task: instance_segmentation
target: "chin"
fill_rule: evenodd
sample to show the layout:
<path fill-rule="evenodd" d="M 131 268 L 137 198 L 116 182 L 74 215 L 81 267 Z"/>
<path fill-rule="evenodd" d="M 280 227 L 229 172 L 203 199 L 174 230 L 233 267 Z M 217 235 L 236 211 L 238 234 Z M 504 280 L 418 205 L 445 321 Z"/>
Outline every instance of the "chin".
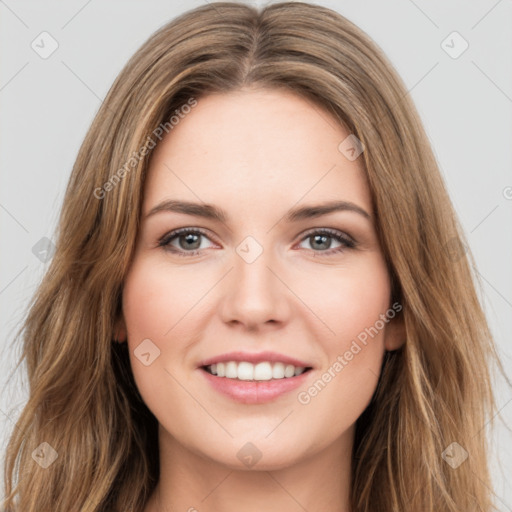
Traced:
<path fill-rule="evenodd" d="M 231 470 L 264 471 L 273 471 L 287 468 L 298 462 L 301 457 L 305 454 L 298 453 L 296 446 L 301 444 L 287 437 L 290 442 L 289 446 L 267 440 L 260 440 L 248 441 L 246 436 L 245 441 L 234 441 L 228 445 L 216 445 L 220 452 L 210 454 L 202 453 L 215 463 L 220 464 Z"/>

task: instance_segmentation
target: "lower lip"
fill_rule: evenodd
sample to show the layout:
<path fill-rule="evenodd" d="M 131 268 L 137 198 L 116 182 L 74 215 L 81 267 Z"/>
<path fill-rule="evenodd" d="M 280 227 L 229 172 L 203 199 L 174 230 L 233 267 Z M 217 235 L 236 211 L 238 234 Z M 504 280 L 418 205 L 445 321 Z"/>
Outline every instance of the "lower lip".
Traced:
<path fill-rule="evenodd" d="M 259 404 L 269 402 L 297 388 L 303 384 L 308 377 L 312 370 L 308 370 L 300 375 L 294 377 L 279 379 L 275 379 L 264 381 L 246 381 L 216 376 L 211 374 L 202 368 L 199 368 L 201 372 L 212 387 L 219 392 L 238 402 L 246 404 Z"/>

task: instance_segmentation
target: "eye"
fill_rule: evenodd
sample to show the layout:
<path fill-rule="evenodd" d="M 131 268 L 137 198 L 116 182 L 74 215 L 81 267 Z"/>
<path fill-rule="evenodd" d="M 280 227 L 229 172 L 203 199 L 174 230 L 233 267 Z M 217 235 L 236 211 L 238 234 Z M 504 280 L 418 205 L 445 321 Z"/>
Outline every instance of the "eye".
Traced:
<path fill-rule="evenodd" d="M 168 251 L 181 256 L 194 256 L 198 254 L 207 247 L 201 245 L 201 239 L 209 239 L 205 231 L 198 228 L 182 228 L 170 232 L 164 235 L 158 242 L 158 246 L 163 248 Z M 356 247 L 356 243 L 352 238 L 340 231 L 334 230 L 327 228 L 314 230 L 309 232 L 302 238 L 301 243 L 308 240 L 314 252 L 322 256 L 326 256 Z M 336 240 L 341 245 L 331 250 L 332 239 Z"/>
<path fill-rule="evenodd" d="M 310 246 L 320 250 L 314 250 L 314 252 L 318 253 L 322 256 L 326 256 L 341 252 L 347 249 L 356 248 L 356 243 L 352 238 L 340 231 L 324 228 L 320 230 L 310 231 L 302 240 L 302 242 L 306 241 L 310 242 Z M 340 246 L 331 250 L 332 239 L 336 240 L 340 245 Z"/>
<path fill-rule="evenodd" d="M 180 256 L 191 256 L 196 255 L 206 247 L 201 247 L 201 238 L 208 238 L 203 230 L 197 228 L 193 229 L 189 228 L 181 228 L 166 234 L 158 241 L 158 246 L 162 247 L 167 250 Z M 179 247 L 177 247 L 171 243 L 176 241 Z"/>

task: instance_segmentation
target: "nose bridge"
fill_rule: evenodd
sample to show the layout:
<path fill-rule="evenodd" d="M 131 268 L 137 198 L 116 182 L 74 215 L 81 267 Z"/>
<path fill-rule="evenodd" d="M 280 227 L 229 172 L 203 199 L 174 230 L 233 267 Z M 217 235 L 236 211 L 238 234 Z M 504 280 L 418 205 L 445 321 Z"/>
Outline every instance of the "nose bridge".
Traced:
<path fill-rule="evenodd" d="M 287 309 L 286 286 L 275 276 L 276 268 L 274 253 L 270 247 L 266 247 L 252 236 L 248 236 L 236 247 L 233 262 L 233 268 L 225 291 L 223 309 L 224 321 L 236 321 L 247 324 L 256 324 L 271 321 L 284 321 Z"/>

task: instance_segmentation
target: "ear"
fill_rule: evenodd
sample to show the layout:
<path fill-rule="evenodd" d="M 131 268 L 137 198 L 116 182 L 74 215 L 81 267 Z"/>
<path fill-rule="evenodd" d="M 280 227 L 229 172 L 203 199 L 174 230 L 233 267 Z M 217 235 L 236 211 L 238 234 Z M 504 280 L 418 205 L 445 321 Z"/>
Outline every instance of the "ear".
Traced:
<path fill-rule="evenodd" d="M 398 349 L 403 346 L 406 340 L 406 333 L 404 319 L 402 312 L 398 312 L 393 318 L 389 320 L 385 328 L 384 337 L 384 343 L 386 351 L 393 351 Z"/>
<path fill-rule="evenodd" d="M 115 340 L 120 343 L 125 342 L 127 339 L 127 334 L 126 325 L 124 319 L 124 318 L 121 313 L 121 315 L 116 322 L 114 328 L 114 340 Z"/>

